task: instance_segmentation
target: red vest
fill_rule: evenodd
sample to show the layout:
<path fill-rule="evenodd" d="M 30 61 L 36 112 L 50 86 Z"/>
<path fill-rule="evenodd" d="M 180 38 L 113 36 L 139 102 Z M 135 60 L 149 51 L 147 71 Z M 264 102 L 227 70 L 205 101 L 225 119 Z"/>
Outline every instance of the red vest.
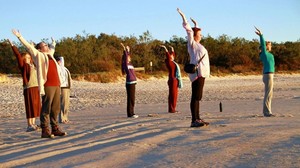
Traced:
<path fill-rule="evenodd" d="M 48 55 L 49 61 L 49 66 L 47 76 L 47 80 L 45 84 L 44 85 L 45 87 L 50 86 L 60 86 L 59 75 L 57 69 L 56 64 L 53 59 L 49 56 Z"/>

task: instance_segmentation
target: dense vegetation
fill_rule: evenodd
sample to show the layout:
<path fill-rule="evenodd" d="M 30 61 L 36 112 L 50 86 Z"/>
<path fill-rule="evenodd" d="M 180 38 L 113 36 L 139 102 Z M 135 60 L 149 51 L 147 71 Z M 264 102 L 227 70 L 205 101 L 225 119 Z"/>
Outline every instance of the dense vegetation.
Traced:
<path fill-rule="evenodd" d="M 121 75 L 120 67 L 122 52 L 121 42 L 131 47 L 132 51 L 132 59 L 134 67 L 145 67 L 147 72 L 162 72 L 167 70 L 164 64 L 164 51 L 158 46 L 162 44 L 173 46 L 177 56 L 175 61 L 182 65 L 189 60 L 186 45 L 186 39 L 181 37 L 174 36 L 168 41 L 160 41 L 153 38 L 148 30 L 138 37 L 131 36 L 129 37 L 118 37 L 114 35 L 109 35 L 102 33 L 97 36 L 84 33 L 84 35 L 77 35 L 74 37 L 66 37 L 57 41 L 56 51 L 55 55 L 59 55 L 65 57 L 66 67 L 74 74 L 78 74 L 105 73 L 117 76 Z M 209 53 L 212 74 L 225 73 L 238 73 L 261 72 L 262 66 L 258 54 L 259 41 L 256 39 L 250 41 L 243 38 L 231 38 L 226 35 L 222 35 L 215 39 L 210 36 L 203 38 L 201 43 L 205 46 Z M 272 53 L 275 55 L 276 71 L 298 71 L 300 67 L 300 40 L 296 42 L 273 43 Z M 0 43 L 0 73 L 10 74 L 13 73 L 19 73 L 17 66 L 16 60 L 9 45 L 3 39 Z M 25 51 L 23 46 L 18 43 L 20 50 Z M 42 41 L 48 41 L 47 38 Z M 149 66 L 152 61 L 152 67 Z M 25 37 L 28 39 L 31 37 Z"/>

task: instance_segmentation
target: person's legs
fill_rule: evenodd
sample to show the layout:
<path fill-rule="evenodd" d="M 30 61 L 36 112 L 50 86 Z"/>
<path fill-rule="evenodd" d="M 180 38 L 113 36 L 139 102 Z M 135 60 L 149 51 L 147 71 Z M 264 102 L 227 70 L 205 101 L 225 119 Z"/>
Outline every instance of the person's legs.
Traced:
<path fill-rule="evenodd" d="M 274 74 L 264 74 L 263 77 L 263 81 L 265 86 L 265 90 L 263 106 L 263 112 L 264 116 L 268 116 L 272 114 L 271 105 L 273 94 L 273 78 Z"/>
<path fill-rule="evenodd" d="M 61 91 L 60 87 L 52 87 L 53 89 L 53 97 L 52 102 L 50 106 L 51 106 L 50 113 L 50 123 L 52 127 L 58 125 L 58 116 L 60 112 L 60 89 Z"/>
<path fill-rule="evenodd" d="M 51 138 L 54 136 L 50 134 L 49 126 L 50 114 L 52 109 L 51 109 L 53 101 L 56 91 L 56 87 L 46 87 L 44 88 L 45 92 L 45 95 L 42 96 L 42 108 L 40 116 L 40 119 L 42 131 L 42 138 Z"/>
<path fill-rule="evenodd" d="M 170 80 L 168 81 L 169 89 L 168 107 L 168 112 L 172 113 L 176 112 L 177 97 L 178 95 L 178 80 L 174 79 L 176 80 Z"/>
<path fill-rule="evenodd" d="M 40 117 L 41 109 L 40 93 L 38 87 L 33 87 L 28 89 L 30 94 L 30 109 L 32 125 L 33 125 L 39 129 L 39 126 L 36 125 L 36 118 L 39 117 Z"/>
<path fill-rule="evenodd" d="M 67 88 L 62 90 L 64 90 L 64 97 L 65 101 L 64 110 L 65 121 L 68 122 L 69 120 L 69 114 L 70 100 L 70 90 L 71 89 Z"/>
<path fill-rule="evenodd" d="M 134 114 L 135 98 L 135 84 L 126 84 L 127 98 L 127 116 L 129 117 L 133 117 L 131 116 L 136 115 Z"/>
<path fill-rule="evenodd" d="M 191 99 L 190 108 L 192 116 L 192 122 L 197 121 L 195 120 L 200 119 L 199 110 L 200 104 L 199 102 L 202 98 L 204 84 L 205 78 L 199 77 L 198 79 L 193 82 L 192 83 L 192 95 Z"/>
<path fill-rule="evenodd" d="M 27 130 L 26 130 L 27 132 L 34 131 L 39 129 L 35 123 L 35 117 L 37 117 L 39 116 L 41 107 L 40 102 L 40 97 L 39 92 L 37 96 L 36 93 L 36 88 L 26 88 L 28 89 L 24 89 L 23 95 L 24 95 L 25 108 L 26 112 Z M 39 101 L 34 101 L 37 99 Z M 37 104 L 38 103 L 40 104 Z"/>
<path fill-rule="evenodd" d="M 61 108 L 59 116 L 59 120 L 60 124 L 62 121 L 63 123 L 68 122 L 69 119 L 68 118 L 69 109 L 70 93 L 70 89 L 68 88 L 62 88 L 61 91 Z"/>
<path fill-rule="evenodd" d="M 59 126 L 58 125 L 58 121 L 57 121 L 59 113 L 60 113 L 60 94 L 61 90 L 59 86 L 55 87 L 53 87 L 54 96 L 53 97 L 51 109 L 50 116 L 50 122 L 52 130 L 51 134 L 52 133 L 55 136 L 63 136 L 67 135 L 67 133 L 60 130 Z"/>
<path fill-rule="evenodd" d="M 64 117 L 63 113 L 64 107 L 63 96 L 63 92 L 61 89 L 60 104 L 61 102 L 60 107 L 60 112 L 58 116 L 58 122 L 61 123 L 64 121 Z"/>
<path fill-rule="evenodd" d="M 198 79 L 193 82 L 192 83 L 192 96 L 190 106 L 192 117 L 192 122 L 191 127 L 200 127 L 205 125 L 209 125 L 209 123 L 204 121 L 200 117 L 199 110 L 200 112 L 200 100 L 202 99 L 203 91 L 204 86 L 205 78 L 199 77 Z"/>
<path fill-rule="evenodd" d="M 29 89 L 25 89 L 23 90 L 24 100 L 26 114 L 27 126 L 30 127 L 32 125 L 31 120 L 30 121 L 32 114 L 31 116 L 30 109 L 30 96 L 28 90 Z"/>

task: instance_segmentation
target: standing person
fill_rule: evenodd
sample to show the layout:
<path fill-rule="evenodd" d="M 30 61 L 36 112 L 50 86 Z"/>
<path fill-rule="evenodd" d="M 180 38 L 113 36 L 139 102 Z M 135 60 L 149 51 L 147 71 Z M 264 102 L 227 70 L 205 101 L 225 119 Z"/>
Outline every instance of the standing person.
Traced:
<path fill-rule="evenodd" d="M 263 115 L 266 117 L 273 117 L 276 115 L 272 114 L 271 105 L 273 94 L 273 81 L 275 69 L 275 63 L 273 54 L 271 53 L 270 52 L 272 48 L 272 46 L 271 42 L 266 42 L 261 31 L 260 30 L 256 28 L 255 34 L 256 33 L 260 38 L 260 53 L 259 55 L 261 60 L 263 64 L 263 82 L 265 86 L 265 91 L 263 105 Z"/>
<path fill-rule="evenodd" d="M 122 47 L 123 47 L 122 66 L 122 73 L 125 74 L 126 72 L 126 83 L 127 101 L 127 117 L 134 118 L 138 118 L 139 116 L 134 113 L 135 97 L 135 88 L 137 81 L 134 69 L 134 67 L 131 63 L 131 60 L 130 47 L 128 46 L 125 47 L 123 43 L 121 43 Z"/>
<path fill-rule="evenodd" d="M 27 49 L 32 56 L 37 68 L 38 81 L 40 94 L 42 95 L 42 110 L 40 115 L 40 119 L 42 131 L 41 138 L 52 138 L 55 136 L 65 136 L 67 133 L 60 130 L 57 120 L 60 109 L 60 80 L 61 82 L 60 75 L 60 70 L 58 65 L 56 61 L 53 56 L 54 52 L 55 42 L 52 37 L 52 45 L 48 46 L 45 42 L 41 42 L 36 45 L 36 48 L 30 44 L 24 39 L 19 31 L 13 29 L 12 31 L 13 33 Z M 50 132 L 49 127 L 49 121 L 52 129 L 52 132 Z"/>
<path fill-rule="evenodd" d="M 174 47 L 170 46 L 171 50 L 169 53 L 168 49 L 163 45 L 160 46 L 165 49 L 166 57 L 165 61 L 167 69 L 168 69 L 169 73 L 168 84 L 169 88 L 168 105 L 168 112 L 170 113 L 174 113 L 178 112 L 176 109 L 177 100 L 178 96 L 178 88 L 181 88 L 182 86 L 181 74 L 179 65 L 174 61 L 175 57 Z"/>
<path fill-rule="evenodd" d="M 69 122 L 69 117 L 68 119 L 69 114 L 70 96 L 71 80 L 72 82 L 70 71 L 65 67 L 64 62 L 64 58 L 62 57 L 57 57 L 55 58 L 61 70 L 60 69 L 61 83 L 61 105 L 59 117 L 59 122 L 61 123 L 65 123 L 65 124 Z"/>
<path fill-rule="evenodd" d="M 41 104 L 40 99 L 40 95 L 38 87 L 37 72 L 36 66 L 34 65 L 31 57 L 29 53 L 25 52 L 21 54 L 16 46 L 9 40 L 8 40 L 16 57 L 18 62 L 18 66 L 21 72 L 22 77 L 23 81 L 23 93 L 25 102 L 25 106 L 27 123 L 27 132 L 34 131 L 40 129 L 40 127 L 39 126 L 35 124 L 36 120 L 36 118 L 40 116 Z"/>
<path fill-rule="evenodd" d="M 187 46 L 191 64 L 197 64 L 199 60 L 201 60 L 199 64 L 195 73 L 191 74 L 189 74 L 189 78 L 192 83 L 192 94 L 191 98 L 190 107 L 192 118 L 191 127 L 201 127 L 207 125 L 209 125 L 209 123 L 200 118 L 199 110 L 200 106 L 200 100 L 202 99 L 203 89 L 206 76 L 207 77 L 209 77 L 210 73 L 210 66 L 208 53 L 204 46 L 200 44 L 201 38 L 202 38 L 201 29 L 197 27 L 197 23 L 193 20 L 195 27 L 191 28 L 190 24 L 188 23 L 186 18 L 184 14 L 181 12 L 179 8 L 177 8 L 178 13 L 181 15 L 183 22 L 183 26 L 187 33 Z"/>

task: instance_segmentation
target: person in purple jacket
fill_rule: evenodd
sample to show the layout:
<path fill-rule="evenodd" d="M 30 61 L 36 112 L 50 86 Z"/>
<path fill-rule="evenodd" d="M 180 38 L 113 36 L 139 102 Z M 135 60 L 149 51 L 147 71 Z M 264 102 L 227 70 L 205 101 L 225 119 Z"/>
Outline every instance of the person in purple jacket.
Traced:
<path fill-rule="evenodd" d="M 122 47 L 123 47 L 122 66 L 122 74 L 126 74 L 126 83 L 127 101 L 127 117 L 132 118 L 138 118 L 138 114 L 137 116 L 134 112 L 135 98 L 135 86 L 137 82 L 136 76 L 135 74 L 134 67 L 131 63 L 130 47 L 128 46 L 125 47 L 123 43 L 121 43 Z"/>

